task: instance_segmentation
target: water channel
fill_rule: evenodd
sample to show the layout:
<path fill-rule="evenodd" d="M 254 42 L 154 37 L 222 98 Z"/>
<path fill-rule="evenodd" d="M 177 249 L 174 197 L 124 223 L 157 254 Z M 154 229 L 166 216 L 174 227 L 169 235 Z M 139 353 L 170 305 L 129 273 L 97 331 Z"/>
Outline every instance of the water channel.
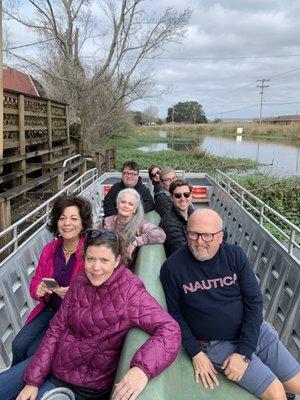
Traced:
<path fill-rule="evenodd" d="M 296 175 L 300 176 L 300 141 L 293 141 L 265 140 L 253 138 L 248 138 L 242 135 L 238 135 L 230 138 L 222 136 L 204 134 L 204 135 L 192 137 L 190 143 L 185 140 L 181 143 L 154 143 L 147 146 L 140 147 L 139 150 L 148 152 L 168 150 L 184 150 L 197 147 L 213 155 L 234 158 L 247 158 L 265 165 L 259 166 L 259 171 L 272 175 L 283 176 L 291 176 Z M 163 138 L 172 137 L 172 132 L 162 131 L 157 131 L 153 133 Z M 176 138 L 181 137 L 176 134 Z"/>

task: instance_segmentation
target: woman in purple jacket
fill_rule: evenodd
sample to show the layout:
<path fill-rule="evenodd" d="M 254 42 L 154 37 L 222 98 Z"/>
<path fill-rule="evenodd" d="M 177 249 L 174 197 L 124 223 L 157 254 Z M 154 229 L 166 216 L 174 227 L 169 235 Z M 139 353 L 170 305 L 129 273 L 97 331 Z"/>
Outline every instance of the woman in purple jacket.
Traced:
<path fill-rule="evenodd" d="M 67 291 L 72 277 L 76 275 L 79 270 L 83 269 L 83 255 L 84 233 L 86 229 L 92 227 L 92 207 L 90 202 L 86 199 L 79 196 L 63 194 L 57 197 L 53 204 L 47 229 L 57 238 L 46 245 L 42 250 L 40 258 L 33 277 L 30 284 L 30 293 L 32 298 L 38 302 L 36 306 L 31 312 L 26 320 L 25 325 L 19 332 L 13 341 L 12 346 L 12 366 L 24 360 L 28 357 L 32 356 L 38 347 L 45 333 L 49 326 L 50 321 L 59 307 Z M 45 277 L 55 279 L 56 287 L 48 287 L 44 281 Z"/>
<path fill-rule="evenodd" d="M 58 312 L 52 320 L 49 328 L 39 348 L 31 360 L 26 360 L 19 364 L 0 374 L 0 400 L 16 399 L 21 400 L 38 400 L 46 391 L 59 386 L 69 387 L 75 394 L 76 399 L 103 400 L 109 399 L 125 336 L 131 327 L 138 326 L 152 336 L 137 350 L 131 361 L 130 369 L 115 387 L 113 395 L 114 400 L 128 399 L 133 400 L 141 393 L 149 380 L 163 371 L 175 358 L 179 350 L 181 338 L 179 326 L 146 290 L 142 282 L 121 263 L 125 253 L 124 240 L 113 230 L 91 230 L 87 233 L 85 245 L 85 263 L 84 270 L 80 271 L 72 283 Z"/>
<path fill-rule="evenodd" d="M 139 193 L 134 188 L 126 188 L 119 192 L 116 200 L 117 210 L 118 214 L 104 218 L 102 225 L 106 229 L 111 229 L 115 230 L 121 234 L 125 241 L 127 252 L 128 263 L 129 267 L 133 267 L 135 262 L 137 250 L 139 247 L 147 244 L 160 244 L 164 243 L 166 236 L 163 229 L 154 224 L 147 222 L 144 218 L 144 212 Z"/>

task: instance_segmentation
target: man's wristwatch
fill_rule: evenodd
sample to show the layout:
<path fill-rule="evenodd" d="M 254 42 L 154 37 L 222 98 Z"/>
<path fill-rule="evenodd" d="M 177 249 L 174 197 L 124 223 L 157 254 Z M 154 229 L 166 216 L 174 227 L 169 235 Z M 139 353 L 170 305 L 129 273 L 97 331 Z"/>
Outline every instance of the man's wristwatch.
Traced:
<path fill-rule="evenodd" d="M 246 356 L 241 355 L 242 359 L 248 364 L 249 364 L 251 360 Z"/>

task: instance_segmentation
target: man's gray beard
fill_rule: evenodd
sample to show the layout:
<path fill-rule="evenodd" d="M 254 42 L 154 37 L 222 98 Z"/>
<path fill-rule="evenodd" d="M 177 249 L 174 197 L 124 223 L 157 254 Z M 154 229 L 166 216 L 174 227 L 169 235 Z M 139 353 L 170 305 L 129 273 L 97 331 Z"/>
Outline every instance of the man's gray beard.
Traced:
<path fill-rule="evenodd" d="M 190 250 L 194 257 L 199 261 L 204 261 L 209 260 L 214 257 L 208 257 L 210 256 L 205 257 L 201 258 L 203 257 L 200 258 L 199 254 L 195 252 L 195 250 L 189 247 Z"/>

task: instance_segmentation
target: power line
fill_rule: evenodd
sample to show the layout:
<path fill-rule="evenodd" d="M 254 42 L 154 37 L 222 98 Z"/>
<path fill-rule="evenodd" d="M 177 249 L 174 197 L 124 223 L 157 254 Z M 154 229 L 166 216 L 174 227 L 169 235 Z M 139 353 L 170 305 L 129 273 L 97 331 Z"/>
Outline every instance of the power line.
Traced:
<path fill-rule="evenodd" d="M 208 60 L 224 60 L 245 59 L 255 59 L 272 58 L 276 58 L 295 57 L 299 57 L 300 55 L 300 54 L 287 54 L 283 55 L 272 55 L 252 56 L 240 56 L 220 57 L 150 57 L 147 59 L 158 60 L 173 60 L 182 61 L 193 60 L 197 61 Z"/>
<path fill-rule="evenodd" d="M 296 104 L 300 104 L 300 101 L 296 101 L 292 102 L 269 102 L 263 103 L 266 105 L 285 105 Z"/>
<path fill-rule="evenodd" d="M 234 112 L 241 111 L 252 108 L 258 106 L 255 104 L 251 105 L 249 105 L 241 108 L 230 110 L 220 112 L 212 113 L 208 113 L 206 114 L 207 116 L 216 115 L 228 114 Z M 300 101 L 296 101 L 292 102 L 267 102 L 263 104 L 265 105 L 287 105 L 296 104 L 300 104 Z"/>
<path fill-rule="evenodd" d="M 288 54 L 284 55 L 273 55 L 251 56 L 241 56 L 219 57 L 150 57 L 146 59 L 157 60 L 175 60 L 180 61 L 193 60 L 197 61 L 206 60 L 223 60 L 246 59 L 252 59 L 275 58 L 296 57 L 300 57 L 300 54 Z M 56 39 L 52 38 L 40 41 L 33 42 L 9 48 L 6 50 L 13 50 L 45 43 Z M 102 36 L 101 34 L 97 34 L 90 37 L 88 38 L 90 39 Z M 295 68 L 298 69 L 300 68 Z"/>
<path fill-rule="evenodd" d="M 205 115 L 219 115 L 226 114 L 234 112 L 241 111 L 246 109 L 250 109 L 251 108 L 256 107 L 256 105 L 251 105 L 237 109 L 225 111 L 213 113 L 209 113 Z"/>
<path fill-rule="evenodd" d="M 27 47 L 33 46 L 38 44 L 42 44 L 47 42 L 57 40 L 54 38 L 50 38 L 52 39 L 48 39 L 40 41 L 33 42 L 17 46 L 12 47 L 7 49 L 8 50 L 13 50 L 22 48 Z M 91 36 L 88 38 L 91 39 L 103 36 L 102 34 L 99 34 Z"/>
<path fill-rule="evenodd" d="M 274 75 L 270 77 L 273 81 L 274 80 L 280 79 L 281 76 L 284 76 L 289 74 L 298 70 L 300 70 L 300 67 L 296 67 L 298 68 L 295 68 L 291 70 L 278 74 Z"/>
<path fill-rule="evenodd" d="M 22 45 L 12 47 L 5 49 L 8 50 L 13 50 L 22 48 L 27 47 L 33 46 L 34 45 L 41 44 L 51 41 L 56 40 L 53 38 L 49 39 L 48 39 L 41 41 L 34 42 Z"/>

